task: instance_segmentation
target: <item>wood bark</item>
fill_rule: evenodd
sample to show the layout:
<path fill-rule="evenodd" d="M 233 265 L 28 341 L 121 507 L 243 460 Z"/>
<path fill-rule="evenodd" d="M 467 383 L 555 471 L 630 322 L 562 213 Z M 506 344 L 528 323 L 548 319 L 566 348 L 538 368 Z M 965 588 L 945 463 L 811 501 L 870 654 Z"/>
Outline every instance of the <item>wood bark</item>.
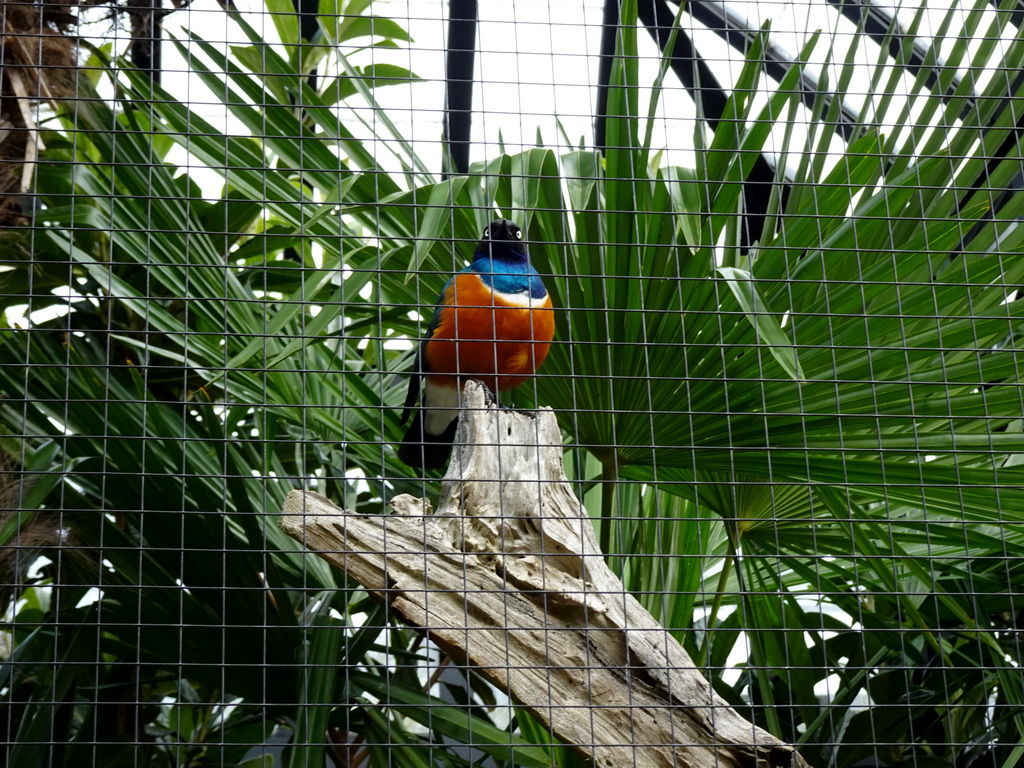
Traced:
<path fill-rule="evenodd" d="M 471 381 L 463 393 L 456 449 L 443 484 L 437 512 L 432 514 L 428 502 L 404 494 L 392 500 L 393 516 L 346 513 L 317 493 L 294 491 L 286 499 L 280 524 L 282 529 L 385 601 L 405 622 L 422 629 L 457 662 L 472 665 L 569 744 L 591 757 L 597 766 L 682 766 L 700 768 L 806 766 L 794 749 L 744 719 L 713 691 L 680 644 L 629 594 L 605 563 L 587 513 L 573 494 L 563 471 L 562 436 L 550 409 L 531 414 L 505 410 L 491 404 L 483 387 Z"/>

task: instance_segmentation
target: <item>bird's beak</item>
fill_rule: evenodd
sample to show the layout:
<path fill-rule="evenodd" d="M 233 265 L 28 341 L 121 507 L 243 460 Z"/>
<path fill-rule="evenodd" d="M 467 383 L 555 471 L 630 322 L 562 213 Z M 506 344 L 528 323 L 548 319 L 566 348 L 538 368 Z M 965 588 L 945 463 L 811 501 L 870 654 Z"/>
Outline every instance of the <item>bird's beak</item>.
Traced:
<path fill-rule="evenodd" d="M 509 220 L 502 219 L 499 225 L 496 239 L 501 240 L 508 240 L 512 239 L 509 229 Z"/>

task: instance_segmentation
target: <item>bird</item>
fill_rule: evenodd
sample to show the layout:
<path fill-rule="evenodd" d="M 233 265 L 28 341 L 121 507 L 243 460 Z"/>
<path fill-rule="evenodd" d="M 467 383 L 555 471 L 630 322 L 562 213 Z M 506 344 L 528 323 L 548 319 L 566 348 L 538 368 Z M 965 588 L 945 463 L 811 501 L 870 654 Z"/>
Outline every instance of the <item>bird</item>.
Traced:
<path fill-rule="evenodd" d="M 457 425 L 459 395 L 466 380 L 480 380 L 492 395 L 519 386 L 540 367 L 547 355 L 554 335 L 555 321 L 552 300 L 538 271 L 532 266 L 522 230 L 509 219 L 495 219 L 485 229 L 469 266 L 454 275 L 442 289 L 425 336 L 419 344 L 400 424 L 405 424 L 414 415 L 398 449 L 398 457 L 408 466 L 425 470 L 443 468 L 450 455 Z"/>

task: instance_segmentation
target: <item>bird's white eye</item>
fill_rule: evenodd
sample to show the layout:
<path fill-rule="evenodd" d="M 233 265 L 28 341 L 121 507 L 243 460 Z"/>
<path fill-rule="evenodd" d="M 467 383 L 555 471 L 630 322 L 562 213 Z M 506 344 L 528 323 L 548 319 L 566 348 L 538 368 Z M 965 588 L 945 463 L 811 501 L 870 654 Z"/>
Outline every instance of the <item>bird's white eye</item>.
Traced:
<path fill-rule="evenodd" d="M 515 236 L 517 240 L 521 240 L 522 238 L 522 233 L 518 228 L 515 232 Z"/>

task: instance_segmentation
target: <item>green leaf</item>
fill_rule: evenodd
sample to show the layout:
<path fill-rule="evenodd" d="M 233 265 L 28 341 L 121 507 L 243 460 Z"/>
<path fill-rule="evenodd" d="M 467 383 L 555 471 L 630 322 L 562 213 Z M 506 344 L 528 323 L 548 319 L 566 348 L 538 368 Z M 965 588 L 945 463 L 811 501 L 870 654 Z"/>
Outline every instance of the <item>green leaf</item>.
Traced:
<path fill-rule="evenodd" d="M 538 768 L 550 768 L 550 759 L 546 749 L 529 745 L 521 739 L 462 709 L 450 706 L 447 702 L 429 695 L 418 689 L 383 680 L 377 676 L 361 672 L 356 672 L 349 678 L 364 690 L 380 698 L 389 706 L 398 709 L 405 715 L 448 737 L 473 746 L 499 759 L 510 760 L 517 766 L 534 766 Z"/>
<path fill-rule="evenodd" d="M 361 15 L 357 16 L 343 16 L 338 19 L 336 38 L 335 43 L 339 45 L 363 37 L 372 37 L 413 42 L 407 31 L 403 27 L 393 20 L 388 18 L 370 15 Z"/>
<path fill-rule="evenodd" d="M 346 634 L 344 625 L 329 616 L 331 602 L 326 592 L 312 598 L 319 606 L 307 629 L 308 645 L 302 659 L 300 697 L 298 712 L 290 753 L 289 768 L 310 768 L 322 765 L 326 758 L 327 727 L 332 706 L 337 704 L 335 689 L 339 676 L 338 665 L 342 657 Z"/>
<path fill-rule="evenodd" d="M 458 176 L 431 186 L 425 210 L 422 215 L 414 244 L 413 259 L 405 278 L 406 284 L 410 281 L 417 270 L 421 268 L 429 252 L 445 239 L 444 235 L 448 232 L 456 199 L 467 183 L 469 177 Z"/>
<path fill-rule="evenodd" d="M 767 345 L 771 354 L 793 380 L 800 381 L 805 379 L 796 350 L 781 326 L 775 319 L 758 291 L 753 275 L 748 271 L 730 267 L 721 267 L 717 271 L 725 278 L 725 282 L 740 305 L 747 319 L 755 329 L 760 340 Z"/>
<path fill-rule="evenodd" d="M 300 40 L 298 14 L 295 6 L 291 0 L 267 0 L 266 7 L 279 37 L 284 45 L 290 47 L 299 45 Z"/>
<path fill-rule="evenodd" d="M 381 63 L 354 68 L 357 78 L 362 80 L 367 88 L 375 88 L 410 83 L 421 79 L 408 69 L 395 65 Z M 357 94 L 359 90 L 353 82 L 353 76 L 343 75 L 325 83 L 320 92 L 325 105 L 337 104 Z"/>

